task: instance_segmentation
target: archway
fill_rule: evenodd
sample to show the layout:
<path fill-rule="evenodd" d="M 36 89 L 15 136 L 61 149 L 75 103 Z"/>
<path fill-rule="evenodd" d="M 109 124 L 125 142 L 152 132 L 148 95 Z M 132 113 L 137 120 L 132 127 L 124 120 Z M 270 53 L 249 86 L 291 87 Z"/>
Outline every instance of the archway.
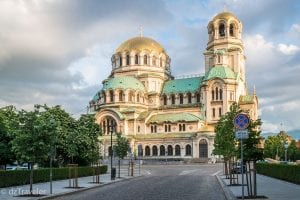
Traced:
<path fill-rule="evenodd" d="M 199 158 L 208 158 L 208 144 L 206 140 L 205 139 L 201 139 L 199 143 Z"/>

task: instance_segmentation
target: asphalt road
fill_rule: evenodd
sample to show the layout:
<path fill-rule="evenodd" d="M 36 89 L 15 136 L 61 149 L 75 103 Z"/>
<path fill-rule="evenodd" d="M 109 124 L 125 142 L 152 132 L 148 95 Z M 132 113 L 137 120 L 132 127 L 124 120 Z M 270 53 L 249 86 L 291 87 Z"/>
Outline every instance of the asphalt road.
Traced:
<path fill-rule="evenodd" d="M 148 171 L 149 175 L 114 183 L 109 185 L 84 191 L 79 193 L 63 196 L 55 199 L 86 200 L 163 200 L 167 199 L 174 200 L 194 200 L 198 199 L 209 200 L 224 200 L 226 199 L 222 189 L 214 175 L 217 172 L 221 170 L 221 165 L 158 165 L 156 166 L 143 166 L 143 169 Z"/>

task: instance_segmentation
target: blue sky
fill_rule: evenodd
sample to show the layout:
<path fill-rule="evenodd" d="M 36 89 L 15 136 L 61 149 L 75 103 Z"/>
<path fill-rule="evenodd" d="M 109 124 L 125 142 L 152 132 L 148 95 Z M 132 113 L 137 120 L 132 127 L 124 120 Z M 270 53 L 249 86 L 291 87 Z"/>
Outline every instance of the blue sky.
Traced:
<path fill-rule="evenodd" d="M 282 129 L 289 131 L 300 129 L 300 95 L 299 91 L 300 63 L 300 2 L 296 0 L 213 0 L 209 1 L 193 0 L 154 0 L 150 1 L 118 0 L 103 1 L 91 0 L 1 0 L 0 5 L 0 106 L 13 104 L 19 108 L 31 109 L 35 103 L 54 105 L 61 104 L 69 113 L 78 114 L 85 112 L 85 107 L 94 94 L 101 88 L 101 81 L 109 75 L 111 68 L 110 59 L 115 49 L 124 41 L 139 34 L 139 26 L 143 26 L 145 36 L 150 37 L 161 43 L 172 60 L 171 66 L 172 72 L 175 76 L 186 74 L 198 74 L 204 72 L 204 60 L 203 55 L 207 42 L 207 24 L 216 14 L 223 11 L 225 6 L 227 10 L 234 13 L 243 23 L 243 37 L 247 59 L 246 64 L 246 74 L 250 92 L 255 84 L 259 99 L 259 107 L 260 115 L 264 123 L 262 128 L 264 132 L 277 132 Z"/>

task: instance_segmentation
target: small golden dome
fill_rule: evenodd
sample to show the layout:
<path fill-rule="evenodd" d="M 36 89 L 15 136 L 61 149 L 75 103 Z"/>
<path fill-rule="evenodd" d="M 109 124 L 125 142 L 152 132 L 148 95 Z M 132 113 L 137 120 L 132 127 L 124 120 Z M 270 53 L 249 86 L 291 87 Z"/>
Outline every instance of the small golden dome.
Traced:
<path fill-rule="evenodd" d="M 214 21 L 218 19 L 223 19 L 228 20 L 232 18 L 238 19 L 233 13 L 229 12 L 222 12 L 218 14 L 213 18 L 213 22 Z"/>
<path fill-rule="evenodd" d="M 128 40 L 123 43 L 117 48 L 115 52 L 120 52 L 129 51 L 129 52 L 133 50 L 140 51 L 144 50 L 153 51 L 151 50 L 156 51 L 159 53 L 164 52 L 164 48 L 157 42 L 154 40 L 150 38 L 144 37 L 135 37 Z"/>

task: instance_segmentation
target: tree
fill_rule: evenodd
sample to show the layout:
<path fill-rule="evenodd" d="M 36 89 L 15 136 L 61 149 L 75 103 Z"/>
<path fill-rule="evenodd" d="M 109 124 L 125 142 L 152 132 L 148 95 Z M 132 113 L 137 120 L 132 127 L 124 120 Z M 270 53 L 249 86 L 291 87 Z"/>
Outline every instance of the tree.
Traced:
<path fill-rule="evenodd" d="M 236 114 L 240 113 L 241 111 L 236 103 L 233 103 L 230 108 L 230 109 L 231 110 L 221 117 L 216 126 L 215 129 L 216 134 L 214 142 L 214 148 L 213 153 L 216 155 L 222 155 L 224 159 L 225 169 L 225 173 L 227 177 L 231 172 L 232 171 L 228 169 L 231 165 L 231 161 L 233 157 L 237 155 L 235 144 L 236 146 L 236 142 L 234 137 L 235 133 L 235 130 L 233 125 L 233 121 Z"/>
<path fill-rule="evenodd" d="M 130 145 L 129 147 L 129 142 L 127 138 L 123 137 L 121 133 L 117 133 L 117 143 L 114 147 L 114 150 L 119 159 L 118 160 L 118 167 L 119 165 L 118 175 L 120 178 L 120 160 L 125 158 L 124 157 L 127 155 Z"/>
<path fill-rule="evenodd" d="M 297 147 L 296 145 L 296 141 L 294 140 L 292 140 L 288 147 L 287 152 L 288 152 L 288 156 L 289 160 L 293 161 L 297 161 L 295 160 L 300 159 L 299 157 L 300 153 L 300 151 Z"/>
<path fill-rule="evenodd" d="M 19 124 L 18 129 L 12 142 L 13 148 L 18 160 L 30 163 L 31 168 L 30 177 L 30 195 L 33 195 L 32 191 L 33 177 L 33 164 L 38 163 L 45 161 L 48 157 L 51 150 L 51 142 L 54 137 L 56 129 L 56 125 L 53 120 L 51 114 L 44 112 L 40 112 L 40 106 L 36 104 L 34 111 L 28 112 L 24 110 L 20 111 L 18 115 L 19 119 Z"/>
<path fill-rule="evenodd" d="M 17 114 L 15 107 L 11 106 L 5 106 L 7 107 L 0 108 L 0 165 L 4 165 L 6 170 L 6 164 L 10 164 L 14 162 L 16 160 L 16 156 L 12 150 L 12 144 L 11 142 L 13 138 L 13 133 L 16 132 Z"/>
<path fill-rule="evenodd" d="M 243 161 L 246 165 L 248 170 L 246 174 L 247 186 L 248 196 L 256 198 L 257 193 L 256 172 L 256 162 L 263 159 L 263 149 L 258 148 L 258 144 L 259 144 L 262 137 L 260 136 L 261 130 L 260 132 L 260 127 L 262 123 L 260 119 L 254 121 L 251 118 L 248 128 L 247 128 L 249 135 L 248 139 L 244 140 L 243 145 Z M 241 147 L 241 143 L 239 143 L 239 150 Z M 240 150 L 239 152 L 239 157 L 241 157 Z M 251 166 L 253 167 L 251 170 Z"/>

